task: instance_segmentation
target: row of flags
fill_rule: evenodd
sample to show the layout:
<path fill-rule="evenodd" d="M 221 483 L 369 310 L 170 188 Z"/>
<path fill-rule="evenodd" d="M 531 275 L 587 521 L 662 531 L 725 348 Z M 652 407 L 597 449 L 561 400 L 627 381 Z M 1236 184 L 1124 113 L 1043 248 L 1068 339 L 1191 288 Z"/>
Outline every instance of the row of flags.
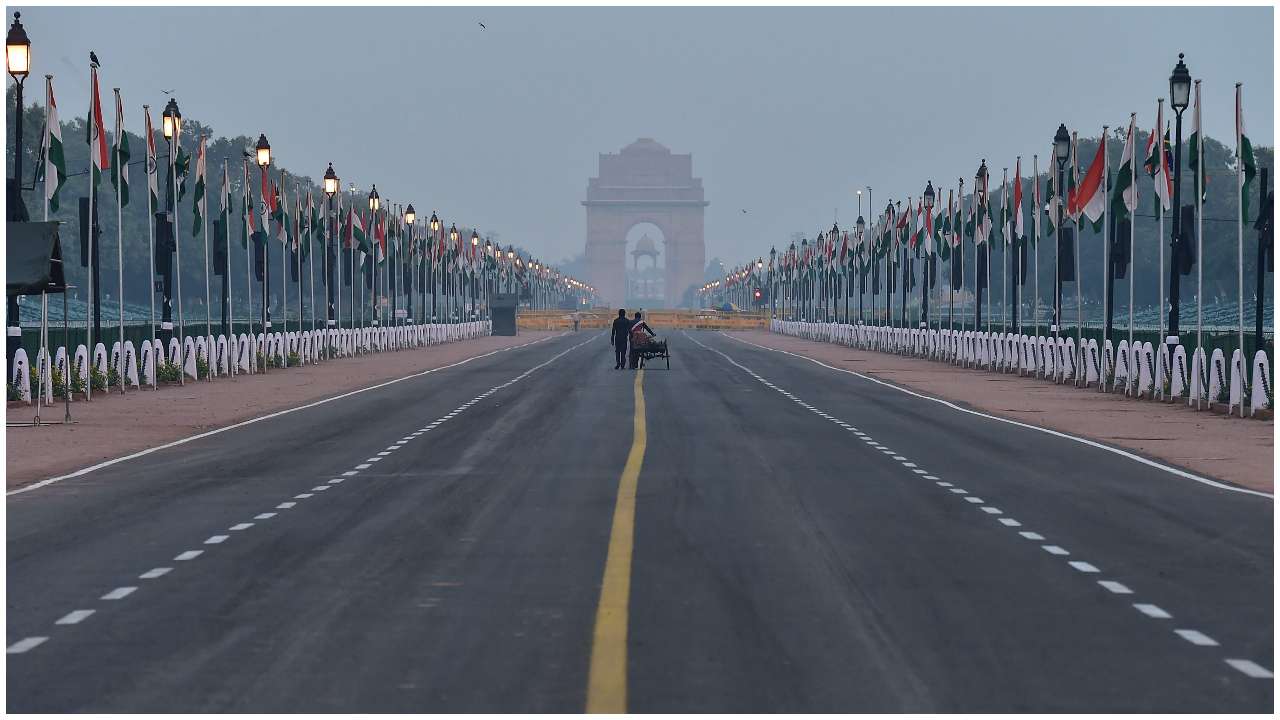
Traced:
<path fill-rule="evenodd" d="M 779 273 L 784 282 L 806 272 L 833 271 L 839 273 L 866 272 L 869 261 L 888 257 L 892 263 L 896 252 L 905 248 L 916 255 L 935 256 L 946 262 L 964 237 L 980 246 L 990 242 L 1023 242 L 1055 233 L 1060 194 L 1051 171 L 1043 181 L 1030 177 L 1031 233 L 1027 226 L 1025 183 L 1018 157 L 1011 186 L 1003 188 L 998 210 L 989 193 L 970 193 L 967 211 L 962 222 L 963 188 L 948 190 L 945 204 L 939 198 L 930 212 L 920 198 L 889 205 L 864 233 L 836 229 L 818 234 L 817 241 L 787 248 L 776 260 L 770 260 L 769 271 Z M 1131 218 L 1139 203 L 1136 113 L 1128 123 L 1119 166 L 1110 182 L 1103 177 L 1108 163 L 1108 137 L 1103 133 L 1094 156 L 1082 175 L 1078 169 L 1076 137 L 1072 139 L 1063 213 L 1064 221 L 1087 220 L 1096 232 L 1101 230 L 1105 208 L 1122 220 Z M 1151 178 L 1157 211 L 1169 212 L 1172 204 L 1172 147 L 1161 104 L 1144 153 L 1142 169 Z M 1256 159 L 1244 123 L 1239 86 L 1236 93 L 1237 158 L 1241 166 L 1239 191 L 1242 199 L 1242 222 L 1249 216 L 1249 187 L 1256 174 Z M 1207 196 L 1208 182 L 1203 161 L 1199 86 L 1197 82 L 1189 147 L 1193 189 L 1203 201 Z M 752 263 L 732 270 L 725 282 L 732 284 L 750 276 Z"/>
<path fill-rule="evenodd" d="M 339 218 L 339 238 L 344 249 L 357 250 L 382 264 L 390 257 L 392 248 L 410 261 L 427 259 L 473 278 L 486 268 L 519 281 L 556 281 L 570 279 L 534 258 L 490 245 L 494 250 L 486 254 L 485 247 L 464 234 L 439 227 L 434 232 L 418 223 L 408 226 L 400 216 L 387 211 L 369 212 L 350 207 Z M 241 216 L 246 231 L 242 237 L 242 247 L 257 232 L 268 234 L 305 258 L 312 243 L 323 243 L 326 235 L 321 208 L 314 196 L 314 189 L 295 185 L 292 212 L 288 207 L 284 178 L 278 182 L 263 174 L 257 213 L 248 210 L 253 206 L 249 163 L 245 161 Z M 97 63 L 91 65 L 91 95 L 86 140 L 90 149 L 91 188 L 96 190 L 103 175 L 108 173 L 120 207 L 128 206 L 131 151 L 124 127 L 124 105 L 118 88 L 114 91 L 115 127 L 109 143 L 101 101 Z M 52 76 L 46 76 L 46 115 L 37 165 L 37 179 L 43 182 L 44 198 L 49 213 L 59 211 L 67 179 L 67 167 Z M 207 219 L 208 162 L 206 138 L 200 137 L 195 152 L 192 235 L 200 235 Z M 154 131 L 149 108 L 144 106 L 146 153 L 145 171 L 151 208 L 160 207 L 159 177 L 162 173 L 157 162 Z M 233 205 L 228 172 L 225 162 L 219 193 L 218 241 L 228 243 Z M 179 142 L 175 170 L 179 201 L 185 198 L 191 159 Z M 166 171 L 166 187 L 174 182 Z"/>

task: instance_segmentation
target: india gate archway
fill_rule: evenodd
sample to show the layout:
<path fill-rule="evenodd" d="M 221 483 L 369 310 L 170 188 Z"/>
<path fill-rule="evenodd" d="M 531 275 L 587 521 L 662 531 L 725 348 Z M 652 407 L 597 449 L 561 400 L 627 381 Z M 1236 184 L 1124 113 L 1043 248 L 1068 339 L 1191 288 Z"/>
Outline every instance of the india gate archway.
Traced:
<path fill-rule="evenodd" d="M 627 233 L 637 224 L 650 223 L 660 228 L 664 245 L 659 249 L 664 263 L 665 308 L 680 306 L 687 289 L 702 282 L 705 265 L 704 210 L 709 204 L 705 199 L 701 179 L 692 177 L 692 154 L 675 154 L 651 138 L 641 138 L 616 153 L 600 154 L 598 177 L 590 178 L 585 202 L 587 231 L 585 251 L 589 280 L 607 304 L 621 307 L 626 295 Z"/>

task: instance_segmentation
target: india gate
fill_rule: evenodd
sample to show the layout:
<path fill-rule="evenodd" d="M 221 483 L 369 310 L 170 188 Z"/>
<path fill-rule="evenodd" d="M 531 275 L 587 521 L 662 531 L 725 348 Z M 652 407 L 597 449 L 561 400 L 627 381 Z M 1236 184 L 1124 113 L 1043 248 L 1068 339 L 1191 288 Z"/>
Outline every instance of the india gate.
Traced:
<path fill-rule="evenodd" d="M 606 303 L 622 308 L 628 300 L 628 233 L 640 225 L 654 225 L 662 236 L 658 245 L 646 234 L 642 239 L 644 252 L 654 246 L 662 269 L 662 307 L 678 307 L 690 287 L 701 284 L 705 267 L 704 210 L 709 203 L 705 201 L 701 178 L 692 177 L 692 154 L 676 154 L 651 138 L 640 138 L 617 153 L 600 153 L 598 176 L 589 179 L 586 201 L 586 256 L 588 279 Z M 659 302 L 648 301 L 645 307 L 657 307 Z"/>

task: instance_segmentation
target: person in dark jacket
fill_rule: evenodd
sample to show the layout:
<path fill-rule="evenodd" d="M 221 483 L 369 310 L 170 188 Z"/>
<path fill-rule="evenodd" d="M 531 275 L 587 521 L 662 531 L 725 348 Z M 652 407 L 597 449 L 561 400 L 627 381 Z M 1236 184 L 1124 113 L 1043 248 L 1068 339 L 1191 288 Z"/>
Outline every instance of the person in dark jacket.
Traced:
<path fill-rule="evenodd" d="M 610 341 L 615 350 L 616 360 L 615 369 L 624 369 L 627 360 L 628 342 L 632 322 L 626 318 L 625 309 L 620 309 L 617 317 L 612 325 Z"/>

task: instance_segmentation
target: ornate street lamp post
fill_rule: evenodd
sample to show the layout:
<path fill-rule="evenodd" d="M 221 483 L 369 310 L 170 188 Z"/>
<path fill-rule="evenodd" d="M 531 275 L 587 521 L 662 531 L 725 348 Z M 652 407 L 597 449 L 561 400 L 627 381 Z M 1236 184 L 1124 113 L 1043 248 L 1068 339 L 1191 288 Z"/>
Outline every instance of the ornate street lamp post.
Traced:
<path fill-rule="evenodd" d="M 23 91 L 25 79 L 29 75 L 31 64 L 30 41 L 20 20 L 20 13 L 15 11 L 13 22 L 8 32 L 6 42 L 6 54 L 7 70 L 16 83 L 16 109 L 14 125 L 15 131 L 14 172 L 11 182 L 14 189 L 9 195 L 8 221 L 27 220 L 20 209 L 21 205 L 23 143 L 23 112 L 24 106 Z M 10 295 L 7 300 L 7 312 L 8 316 L 6 354 L 11 368 L 17 351 L 21 346 L 21 331 L 20 312 L 16 295 Z"/>
<path fill-rule="evenodd" d="M 1168 310 L 1169 326 L 1168 335 L 1165 340 L 1171 359 L 1178 343 L 1180 311 L 1180 261 L 1184 229 L 1181 222 L 1182 209 L 1180 197 L 1181 189 L 1182 114 L 1189 107 L 1192 78 L 1180 52 L 1178 62 L 1169 78 L 1171 105 L 1175 112 L 1174 183 L 1172 233 L 1170 242 L 1171 254 L 1169 288 L 1170 305 Z M 1203 262 L 1203 258 L 1197 258 L 1197 262 Z"/>
<path fill-rule="evenodd" d="M 333 198 L 340 188 L 340 181 L 330 162 L 323 177 L 323 191 L 326 196 L 325 210 L 326 214 L 325 218 L 327 241 L 324 248 L 326 295 L 327 302 L 326 321 L 326 338 L 325 357 L 329 358 L 329 349 L 331 345 L 330 332 L 337 325 L 336 286 L 334 280 L 335 268 L 337 264 L 337 249 L 339 245 L 336 219 L 332 207 Z"/>
<path fill-rule="evenodd" d="M 982 330 L 982 300 L 984 288 L 988 288 L 990 283 L 990 255 L 991 251 L 989 238 L 984 238 L 983 251 L 980 257 L 976 258 L 976 263 L 985 263 L 985 268 L 975 267 L 975 274 L 980 276 L 979 281 L 975 283 L 975 333 Z M 975 216 L 975 226 L 980 226 L 987 211 L 986 204 L 989 200 L 988 191 L 989 174 L 984 158 L 975 176 L 975 182 L 974 199 L 977 209 Z M 988 303 L 990 302 L 988 292 Z"/>
<path fill-rule="evenodd" d="M 263 334 L 264 340 L 269 333 L 271 326 L 269 296 L 270 290 L 269 243 L 265 240 L 262 244 L 262 302 Z M 270 145 L 264 134 L 260 135 L 255 147 L 255 160 L 260 169 L 264 193 L 269 186 L 267 178 L 272 160 Z M 164 130 L 165 136 L 169 137 L 168 107 L 165 112 Z M 262 371 L 266 372 L 269 359 L 264 349 Z M 270 202 L 269 198 L 264 196 L 260 200 L 265 204 Z M 171 99 L 170 103 L 176 112 L 176 106 Z M 171 162 L 175 161 L 171 151 Z M 264 233 L 268 228 L 263 227 Z"/>
<path fill-rule="evenodd" d="M 930 271 L 933 258 L 927 249 L 932 241 L 925 243 L 926 248 L 924 262 L 922 284 L 922 293 L 921 297 L 922 303 L 920 327 L 927 329 L 929 314 L 929 283 L 931 276 Z M 923 194 L 923 202 L 927 219 L 931 218 L 936 199 L 936 191 L 929 180 Z M 930 222 L 927 220 L 926 227 L 930 227 Z"/>
<path fill-rule="evenodd" d="M 1061 237 L 1063 232 L 1064 212 L 1066 198 L 1064 194 L 1065 180 L 1065 167 L 1070 155 L 1070 135 L 1064 124 L 1060 125 L 1053 138 L 1054 158 L 1058 171 L 1055 193 L 1056 218 L 1055 223 L 1055 296 L 1054 300 L 1052 330 L 1057 339 L 1061 332 L 1062 302 L 1061 265 Z"/>

